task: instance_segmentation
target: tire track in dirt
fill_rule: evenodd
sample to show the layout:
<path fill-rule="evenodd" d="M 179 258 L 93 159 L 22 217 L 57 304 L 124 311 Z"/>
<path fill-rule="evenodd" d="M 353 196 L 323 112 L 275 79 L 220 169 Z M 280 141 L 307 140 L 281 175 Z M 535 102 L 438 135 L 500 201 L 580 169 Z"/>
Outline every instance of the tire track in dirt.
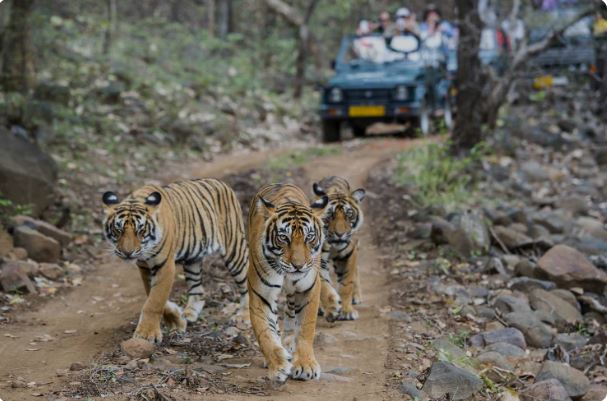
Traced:
<path fill-rule="evenodd" d="M 138 273 L 133 266 L 107 258 L 95 270 L 87 275 L 84 283 L 62 296 L 52 299 L 36 310 L 21 315 L 16 323 L 0 327 L 0 378 L 2 382 L 21 376 L 28 382 L 37 382 L 36 389 L 0 387 L 0 398 L 13 401 L 39 399 L 34 393 L 46 393 L 51 389 L 61 387 L 62 379 L 55 373 L 61 369 L 67 369 L 73 362 L 92 363 L 97 354 L 114 347 L 125 329 L 134 330 L 127 326 L 139 312 L 144 298 Z M 363 304 L 358 306 L 360 317 L 358 321 L 329 324 L 319 318 L 319 333 L 327 334 L 326 340 L 317 346 L 317 356 L 324 372 L 339 368 L 341 377 L 334 375 L 317 382 L 291 382 L 271 395 L 269 399 L 302 401 L 323 399 L 334 400 L 387 400 L 399 397 L 386 391 L 384 365 L 388 350 L 388 320 L 380 313 L 388 304 L 387 275 L 379 266 L 379 254 L 372 242 L 370 233 L 373 222 L 367 220 L 361 234 L 360 264 Z M 306 192 L 310 192 L 311 183 L 327 175 L 340 175 L 349 180 L 353 187 L 364 186 L 369 171 L 376 165 L 418 142 L 393 139 L 371 140 L 355 146 L 345 146 L 340 154 L 317 159 L 303 168 L 305 177 L 299 177 Z M 222 157 L 215 162 L 165 170 L 159 181 L 209 176 L 218 177 L 264 164 L 274 152 Z M 237 383 L 253 382 L 266 374 L 260 355 L 248 369 L 231 370 L 228 380 Z M 206 400 L 268 400 L 268 397 L 236 394 L 217 396 L 205 395 Z M 52 336 L 54 341 L 31 344 L 38 336 Z"/>

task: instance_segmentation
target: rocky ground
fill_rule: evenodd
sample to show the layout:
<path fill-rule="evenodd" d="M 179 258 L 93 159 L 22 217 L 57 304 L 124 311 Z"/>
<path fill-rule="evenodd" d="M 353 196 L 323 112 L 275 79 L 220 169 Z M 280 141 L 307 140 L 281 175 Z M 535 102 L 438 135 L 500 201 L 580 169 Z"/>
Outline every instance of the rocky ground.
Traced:
<path fill-rule="evenodd" d="M 605 153 L 606 133 L 590 113 L 580 107 L 578 94 L 552 92 L 546 105 L 517 108 L 502 130 L 516 134 L 495 144 L 495 154 L 483 161 L 479 187 L 470 193 L 469 209 L 448 212 L 439 207 L 421 207 L 416 200 L 416 189 L 394 185 L 395 162 L 387 166 L 369 184 L 370 190 L 378 194 L 386 207 L 373 209 L 375 225 L 385 227 L 374 234 L 385 254 L 384 264 L 391 267 L 392 286 L 391 299 L 395 321 L 391 328 L 394 352 L 388 363 L 398 373 L 389 381 L 410 399 L 590 400 L 602 401 L 607 395 L 605 356 L 607 298 L 605 294 L 607 237 L 604 183 L 607 176 Z"/>

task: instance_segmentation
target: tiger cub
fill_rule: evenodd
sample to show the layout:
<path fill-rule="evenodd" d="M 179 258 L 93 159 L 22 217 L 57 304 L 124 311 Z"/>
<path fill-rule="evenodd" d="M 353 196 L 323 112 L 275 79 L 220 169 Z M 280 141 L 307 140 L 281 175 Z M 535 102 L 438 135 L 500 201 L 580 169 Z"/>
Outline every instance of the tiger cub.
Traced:
<path fill-rule="evenodd" d="M 122 201 L 113 191 L 104 193 L 102 199 L 105 206 L 104 231 L 105 236 L 112 246 L 115 254 L 124 260 L 135 260 L 147 295 L 134 336 L 157 344 L 163 340 L 160 326 L 161 316 L 171 330 L 185 331 L 187 322 L 196 322 L 204 305 L 202 282 L 202 261 L 206 255 L 217 252 L 221 254 L 228 270 L 237 283 L 241 297 L 241 312 L 245 318 L 248 308 L 246 278 L 248 263 L 248 253 L 241 208 L 233 191 L 223 182 L 213 179 L 200 179 L 169 184 L 165 186 L 147 185 L 136 190 Z M 188 291 L 188 299 L 184 312 L 175 304 L 168 300 L 173 285 L 176 263 L 183 265 Z"/>
<path fill-rule="evenodd" d="M 358 240 L 354 234 L 359 230 L 363 222 L 363 214 L 359 204 L 365 198 L 365 190 L 361 188 L 351 192 L 349 183 L 345 179 L 333 176 L 323 178 L 320 182 L 313 184 L 314 193 L 320 197 L 328 196 L 328 202 L 323 218 L 326 235 L 326 239 L 322 247 L 321 268 L 322 292 L 321 290 L 322 308 L 328 321 L 341 320 L 354 320 L 358 318 L 358 313 L 352 306 L 361 303 L 359 276 L 357 263 L 358 251 Z M 332 285 L 329 264 L 332 260 L 339 285 L 339 295 Z"/>
<path fill-rule="evenodd" d="M 248 276 L 248 284 L 250 296 L 250 314 L 252 327 L 269 369 L 269 377 L 275 383 L 282 383 L 289 377 L 305 380 L 318 379 L 320 375 L 320 367 L 314 355 L 313 344 L 320 297 L 320 254 L 324 238 L 320 216 L 329 199 L 325 196 L 310 204 L 305 194 L 296 186 L 285 184 L 274 184 L 262 188 L 252 200 L 249 217 L 248 243 L 251 255 Z M 278 323 L 278 298 L 283 288 L 287 298 L 284 326 L 284 340 L 281 339 Z"/>

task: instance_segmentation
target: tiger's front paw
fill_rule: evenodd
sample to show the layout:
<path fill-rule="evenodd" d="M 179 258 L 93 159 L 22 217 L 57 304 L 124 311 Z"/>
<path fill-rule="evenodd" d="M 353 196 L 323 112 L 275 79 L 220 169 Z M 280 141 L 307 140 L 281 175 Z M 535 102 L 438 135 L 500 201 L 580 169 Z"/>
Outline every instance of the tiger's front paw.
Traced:
<path fill-rule="evenodd" d="M 286 381 L 289 376 L 291 372 L 292 365 L 290 361 L 290 355 L 287 350 L 281 347 L 276 347 L 269 357 L 272 358 L 268 361 L 269 373 L 268 375 L 270 380 L 273 385 L 278 385 L 282 384 Z"/>
<path fill-rule="evenodd" d="M 291 371 L 291 378 L 299 380 L 310 380 L 314 379 L 316 380 L 320 378 L 321 371 L 320 366 L 317 362 L 313 357 L 309 357 L 305 358 L 297 358 L 293 364 Z"/>
<path fill-rule="evenodd" d="M 160 327 L 160 322 L 151 322 L 141 321 L 138 326 L 132 338 L 142 339 L 155 344 L 161 344 L 163 336 Z"/>
<path fill-rule="evenodd" d="M 175 331 L 180 333 L 184 333 L 186 331 L 187 323 L 186 319 L 183 317 L 182 312 L 180 307 L 171 301 L 167 302 L 163 311 L 163 320 L 170 332 L 171 331 Z"/>
<path fill-rule="evenodd" d="M 343 321 L 357 320 L 359 317 L 358 311 L 352 308 L 344 308 L 340 311 L 339 315 L 338 320 Z"/>
<path fill-rule="evenodd" d="M 359 295 L 357 295 L 353 297 L 352 302 L 353 305 L 358 305 L 362 303 L 362 297 Z"/>

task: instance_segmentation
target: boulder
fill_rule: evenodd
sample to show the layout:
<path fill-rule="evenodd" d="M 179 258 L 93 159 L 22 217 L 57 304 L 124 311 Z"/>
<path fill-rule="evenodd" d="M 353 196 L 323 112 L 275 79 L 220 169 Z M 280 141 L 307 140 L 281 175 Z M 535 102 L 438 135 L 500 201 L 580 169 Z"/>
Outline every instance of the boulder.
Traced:
<path fill-rule="evenodd" d="M 481 347 L 499 343 L 507 343 L 524 350 L 527 346 L 522 332 L 514 328 L 509 327 L 500 329 L 482 332 L 470 338 L 471 345 Z"/>
<path fill-rule="evenodd" d="M 432 398 L 440 398 L 449 395 L 451 400 L 465 400 L 483 388 L 483 381 L 475 374 L 467 370 L 458 367 L 448 362 L 442 361 L 438 361 L 432 365 L 430 373 L 425 382 L 422 390 Z"/>
<path fill-rule="evenodd" d="M 555 333 L 554 333 L 552 329 L 548 326 L 536 315 L 530 311 L 526 311 L 522 312 L 511 312 L 503 316 L 504 321 L 509 325 L 521 331 L 528 345 L 539 348 L 545 348 L 550 346 Z"/>
<path fill-rule="evenodd" d="M 574 398 L 582 396 L 589 390 L 590 382 L 583 372 L 563 363 L 550 361 L 545 361 L 541 369 L 536 378 L 536 382 L 540 382 L 544 380 L 555 379 L 559 381 L 567 392 L 570 397 Z"/>
<path fill-rule="evenodd" d="M 496 236 L 508 249 L 516 249 L 522 245 L 531 243 L 532 239 L 528 236 L 518 230 L 509 227 L 499 226 L 495 226 L 493 229 Z"/>
<path fill-rule="evenodd" d="M 473 253 L 486 253 L 490 245 L 490 238 L 488 229 L 485 223 L 484 218 L 480 213 L 474 212 L 466 212 L 459 215 L 457 215 L 449 222 L 442 221 L 442 225 L 438 225 L 438 220 L 433 220 L 433 224 L 440 230 L 450 245 L 460 253 L 464 255 L 469 255 Z"/>
<path fill-rule="evenodd" d="M 24 270 L 17 264 L 5 264 L 0 267 L 0 286 L 4 292 L 12 292 L 20 290 L 26 290 L 30 293 L 37 293 L 36 288 Z"/>
<path fill-rule="evenodd" d="M 12 236 L 7 232 L 5 231 L 1 225 L 0 226 L 0 258 L 6 257 L 13 250 L 14 244 Z"/>
<path fill-rule="evenodd" d="M 571 291 L 564 289 L 554 289 L 550 291 L 550 293 L 562 299 L 578 310 L 582 309 L 581 308 L 579 302 L 578 302 L 576 297 Z"/>
<path fill-rule="evenodd" d="M 538 270 L 545 276 L 559 285 L 567 288 L 576 287 L 581 287 L 588 291 L 602 293 L 607 283 L 607 274 L 597 268 L 581 253 L 575 249 L 565 245 L 556 245 L 547 252 L 538 262 Z"/>
<path fill-rule="evenodd" d="M 561 214 L 551 211 L 543 210 L 536 213 L 532 216 L 533 223 L 540 225 L 544 227 L 554 234 L 563 233 L 565 230 L 565 222 Z"/>
<path fill-rule="evenodd" d="M 584 347 L 588 342 L 589 338 L 578 333 L 561 333 L 557 335 L 554 339 L 554 343 L 563 347 L 567 351 L 571 351 L 578 348 Z"/>
<path fill-rule="evenodd" d="M 11 222 L 13 226 L 20 226 L 24 225 L 34 229 L 47 236 L 52 238 L 56 240 L 63 246 L 67 246 L 71 242 L 72 238 L 71 234 L 65 231 L 60 229 L 49 223 L 26 216 L 19 215 L 12 218 Z"/>
<path fill-rule="evenodd" d="M 12 266 L 16 266 L 20 270 L 22 271 L 30 277 L 36 276 L 39 272 L 39 265 L 33 261 L 23 260 L 6 260 L 0 267 L 1 268 Z"/>
<path fill-rule="evenodd" d="M 596 238 L 604 241 L 607 240 L 607 231 L 604 227 L 604 224 L 600 220 L 590 217 L 581 217 L 576 220 L 576 225 L 581 232 L 580 236 L 589 235 Z"/>
<path fill-rule="evenodd" d="M 557 380 L 552 378 L 547 380 L 538 381 L 523 391 L 520 397 L 521 401 L 537 401 L 541 400 L 560 401 L 572 401 L 563 385 Z"/>
<path fill-rule="evenodd" d="M 591 385 L 588 391 L 579 401 L 604 401 L 607 397 L 607 387 L 603 385 L 597 384 L 593 384 L 595 385 Z"/>
<path fill-rule="evenodd" d="M 527 301 L 527 297 L 521 294 L 523 296 L 507 295 L 500 295 L 494 298 L 491 304 L 496 310 L 502 313 L 532 311 Z"/>
<path fill-rule="evenodd" d="M 523 292 L 528 293 L 536 289 L 551 290 L 556 288 L 556 284 L 550 281 L 536 279 L 528 277 L 516 277 L 511 280 L 508 284 L 509 288 L 514 291 L 519 291 Z"/>
<path fill-rule="evenodd" d="M 29 257 L 38 262 L 47 262 L 51 263 L 59 260 L 61 253 L 61 247 L 59 242 L 52 238 L 48 237 L 41 233 L 33 229 L 26 226 L 15 227 L 14 234 L 15 245 L 21 247 L 25 248 Z"/>
<path fill-rule="evenodd" d="M 3 129 L 0 129 L 0 169 L 0 193 L 13 202 L 20 205 L 30 205 L 34 214 L 38 215 L 53 201 L 55 184 L 57 177 L 57 166 L 53 159 L 42 151 L 35 145 Z"/>
<path fill-rule="evenodd" d="M 504 356 L 509 357 L 522 357 L 526 355 L 525 350 L 515 345 L 509 343 L 503 342 L 499 342 L 488 345 L 485 349 L 488 351 L 496 352 Z"/>
<path fill-rule="evenodd" d="M 61 277 L 65 275 L 65 270 L 60 266 L 56 264 L 52 263 L 41 263 L 39 266 L 40 272 L 45 278 L 52 280 L 57 280 L 61 278 Z"/>
<path fill-rule="evenodd" d="M 572 325 L 582 321 L 583 317 L 578 310 L 566 301 L 554 294 L 541 289 L 536 289 L 531 292 L 529 296 L 529 300 L 532 307 L 536 310 L 542 310 L 554 316 L 557 326 L 564 327 L 568 324 Z"/>

